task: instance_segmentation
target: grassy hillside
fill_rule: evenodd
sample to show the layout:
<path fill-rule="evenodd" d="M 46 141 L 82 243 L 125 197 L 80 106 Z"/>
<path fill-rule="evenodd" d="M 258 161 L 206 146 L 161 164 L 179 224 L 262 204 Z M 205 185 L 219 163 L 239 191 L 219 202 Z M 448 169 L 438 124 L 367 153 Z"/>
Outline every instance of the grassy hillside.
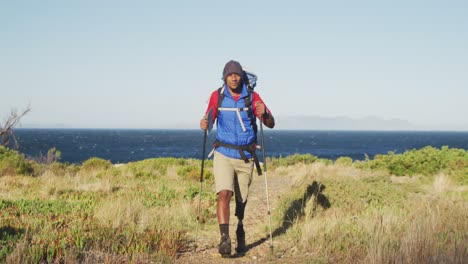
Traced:
<path fill-rule="evenodd" d="M 468 153 L 464 150 L 444 148 L 438 149 L 428 147 L 400 154 L 380 155 L 371 160 L 353 162 L 350 158 L 342 157 L 335 161 L 319 159 L 312 155 L 297 155 L 268 160 L 270 174 L 291 179 L 290 191 L 281 197 L 280 207 L 273 211 L 275 240 L 284 241 L 276 247 L 287 257 L 299 256 L 319 262 L 342 262 L 383 263 L 394 262 L 417 263 L 424 262 L 465 263 L 468 256 Z M 44 163 L 29 161 L 17 152 L 0 147 L 0 262 L 22 263 L 57 262 L 105 263 L 128 262 L 171 262 L 193 242 L 193 233 L 200 227 L 196 221 L 200 185 L 199 180 L 200 160 L 161 158 L 116 165 L 95 157 L 79 165 L 59 163 L 50 158 Z M 205 183 L 201 199 L 201 218 L 204 226 L 216 228 L 215 201 L 213 190 L 212 162 L 208 161 L 206 165 Z"/>
<path fill-rule="evenodd" d="M 80 166 L 60 163 L 43 164 L 27 161 L 19 154 L 4 148 L 0 163 L 0 260 L 14 263 L 63 262 L 121 262 L 162 261 L 171 259 L 187 245 L 185 234 L 196 227 L 194 203 L 199 194 L 199 175 L 200 161 L 168 158 L 153 159 L 116 166 L 96 157 L 86 161 Z M 210 189 L 203 193 L 204 204 L 202 212 L 206 219 L 214 219 L 214 195 Z M 212 175 L 208 169 L 206 176 L 208 182 L 212 181 Z M 30 168 L 26 170 L 18 169 L 24 167 Z"/>
<path fill-rule="evenodd" d="M 447 148 L 437 149 L 428 147 L 420 150 L 414 150 L 398 155 L 391 153 L 377 156 L 372 160 L 354 162 L 349 158 L 343 157 L 332 163 L 315 162 L 311 164 L 301 163 L 276 169 L 276 173 L 281 173 L 293 179 L 290 192 L 283 196 L 280 210 L 274 212 L 278 227 L 275 234 L 288 241 L 287 245 L 293 248 L 284 250 L 297 254 L 303 254 L 316 262 L 333 263 L 347 262 L 370 263 L 464 263 L 468 260 L 468 190 L 466 183 L 468 179 L 468 160 L 467 151 Z"/>

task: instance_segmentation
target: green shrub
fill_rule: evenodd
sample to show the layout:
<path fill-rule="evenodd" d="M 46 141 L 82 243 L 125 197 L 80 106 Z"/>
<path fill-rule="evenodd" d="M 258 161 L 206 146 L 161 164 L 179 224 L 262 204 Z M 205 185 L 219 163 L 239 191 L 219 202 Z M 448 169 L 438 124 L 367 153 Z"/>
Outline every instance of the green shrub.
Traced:
<path fill-rule="evenodd" d="M 14 150 L 1 146 L 0 147 L 0 176 L 9 174 L 10 175 L 20 174 L 21 175 L 32 175 L 33 171 L 33 167 L 31 162 L 25 159 L 24 155 Z"/>
<path fill-rule="evenodd" d="M 181 179 L 195 181 L 199 182 L 200 181 L 200 177 L 202 161 L 200 160 L 188 160 L 185 165 L 179 165 L 177 169 L 177 174 L 183 178 Z M 205 159 L 204 162 L 203 181 L 209 183 L 213 183 L 214 181 L 214 175 L 212 171 L 213 165 L 213 160 L 211 160 Z"/>
<path fill-rule="evenodd" d="M 351 166 L 353 162 L 352 158 L 348 157 L 339 157 L 335 162 L 336 165 L 349 166 Z"/>
<path fill-rule="evenodd" d="M 373 170 L 385 170 L 394 175 L 400 176 L 407 175 L 411 176 L 416 174 L 429 175 L 433 175 L 442 172 L 450 173 L 456 171 L 462 170 L 468 166 L 468 152 L 462 149 L 451 149 L 445 146 L 440 149 L 429 146 L 416 151 L 415 149 L 407 151 L 402 154 L 395 154 L 394 152 L 390 152 L 386 155 L 376 155 L 373 160 L 368 160 L 356 163 L 357 168 L 365 168 Z"/>
<path fill-rule="evenodd" d="M 109 169 L 112 165 L 112 164 L 110 161 L 95 157 L 93 157 L 83 162 L 82 169 L 85 170 L 105 170 Z"/>
<path fill-rule="evenodd" d="M 111 176 L 112 175 L 114 177 L 118 177 L 122 175 L 122 171 L 118 168 L 114 167 L 112 167 L 109 172 Z"/>
<path fill-rule="evenodd" d="M 333 161 L 329 159 L 321 158 L 319 158 L 315 161 L 321 163 L 322 163 L 326 165 L 332 165 L 333 163 Z"/>
<path fill-rule="evenodd" d="M 55 162 L 54 162 L 49 165 L 49 171 L 55 175 L 59 176 L 64 176 L 67 170 L 67 165 L 63 163 Z"/>
<path fill-rule="evenodd" d="M 149 191 L 143 191 L 140 195 L 143 205 L 147 207 L 151 207 L 158 206 L 162 207 L 171 205 L 173 200 L 176 198 L 176 191 L 173 189 L 166 186 L 166 184 L 161 184 L 158 189 L 157 192 Z"/>
<path fill-rule="evenodd" d="M 201 165 L 201 164 L 197 165 L 193 165 L 181 166 L 177 169 L 177 174 L 185 180 L 198 181 L 200 181 Z M 209 170 L 207 165 L 204 166 L 203 180 L 210 183 L 214 181 L 214 176 L 211 170 Z"/>
<path fill-rule="evenodd" d="M 209 183 L 215 182 L 214 181 L 214 175 L 212 171 L 208 170 L 207 171 L 205 167 L 204 173 L 204 177 L 203 180 Z"/>
<path fill-rule="evenodd" d="M 293 154 L 295 155 L 290 155 L 285 157 L 273 158 L 269 161 L 269 165 L 273 167 L 278 167 L 283 166 L 285 167 L 299 163 L 308 164 L 309 164 L 313 163 L 317 161 L 318 157 L 311 154 Z"/>
<path fill-rule="evenodd" d="M 156 176 L 152 173 L 150 172 L 141 171 L 134 173 L 134 176 L 137 178 L 155 178 Z"/>
<path fill-rule="evenodd" d="M 53 163 L 57 163 L 61 158 L 61 152 L 54 147 L 48 150 L 46 159 L 45 163 L 49 164 Z"/>
<path fill-rule="evenodd" d="M 190 162 L 191 166 L 186 166 L 187 174 L 188 177 L 184 179 L 191 179 L 196 181 L 200 181 L 201 165 L 201 160 L 193 160 L 194 161 Z M 214 181 L 214 175 L 212 171 L 213 165 L 213 160 L 205 160 L 204 162 L 203 181 L 207 182 L 208 183 L 213 183 Z M 181 173 L 184 174 L 183 170 Z M 180 176 L 179 172 L 178 170 L 178 173 Z"/>
<path fill-rule="evenodd" d="M 177 170 L 177 174 L 181 177 L 186 180 L 189 180 L 198 181 L 200 177 L 200 172 L 201 168 L 199 166 L 193 165 L 189 165 L 187 166 L 180 166 Z"/>
<path fill-rule="evenodd" d="M 213 160 L 211 159 L 209 160 L 205 160 L 204 166 L 205 165 L 207 167 L 213 167 Z"/>
<path fill-rule="evenodd" d="M 66 167 L 66 171 L 70 176 L 74 176 L 79 172 L 80 168 L 81 167 L 75 164 L 72 164 Z"/>
<path fill-rule="evenodd" d="M 153 159 L 148 159 L 141 161 L 128 163 L 128 168 L 134 175 L 138 174 L 163 175 L 167 175 L 167 168 L 170 166 L 184 166 L 189 164 L 189 160 L 180 158 L 155 158 Z"/>

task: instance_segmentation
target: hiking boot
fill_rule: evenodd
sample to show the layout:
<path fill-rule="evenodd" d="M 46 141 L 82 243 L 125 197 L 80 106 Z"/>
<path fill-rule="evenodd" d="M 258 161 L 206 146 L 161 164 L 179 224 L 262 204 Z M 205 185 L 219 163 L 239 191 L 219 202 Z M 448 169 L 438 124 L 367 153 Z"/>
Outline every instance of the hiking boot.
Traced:
<path fill-rule="evenodd" d="M 221 238 L 220 245 L 219 243 L 218 250 L 219 252 L 223 258 L 227 258 L 231 257 L 231 241 L 229 236 L 225 234 L 223 234 L 223 236 Z"/>
<path fill-rule="evenodd" d="M 236 252 L 239 253 L 243 253 L 247 251 L 247 248 L 245 242 L 245 232 L 242 225 L 238 225 L 236 232 L 237 242 Z"/>

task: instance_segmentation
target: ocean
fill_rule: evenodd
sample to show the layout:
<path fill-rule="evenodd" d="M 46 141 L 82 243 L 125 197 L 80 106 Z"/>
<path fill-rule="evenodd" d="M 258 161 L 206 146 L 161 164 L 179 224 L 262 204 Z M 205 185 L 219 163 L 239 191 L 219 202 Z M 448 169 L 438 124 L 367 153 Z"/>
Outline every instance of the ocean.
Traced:
<path fill-rule="evenodd" d="M 123 129 L 16 129 L 15 132 L 20 146 L 19 151 L 23 153 L 30 158 L 37 158 L 42 155 L 46 155 L 48 150 L 54 147 L 61 152 L 61 162 L 80 163 L 92 157 L 97 157 L 109 160 L 113 163 L 124 163 L 157 157 L 202 158 L 203 136 L 203 130 L 171 130 L 157 129 L 153 130 Z M 385 154 L 391 151 L 398 153 L 413 149 L 418 149 L 428 146 L 439 147 L 446 146 L 468 150 L 468 132 L 412 131 L 312 131 L 264 130 L 266 157 L 278 157 L 296 154 L 311 154 L 322 158 L 335 159 L 341 156 L 347 156 L 357 160 L 363 160 L 367 156 L 372 159 L 376 154 Z M 215 130 L 208 135 L 206 153 L 210 153 L 215 135 Z M 261 156 L 261 151 L 257 153 Z"/>

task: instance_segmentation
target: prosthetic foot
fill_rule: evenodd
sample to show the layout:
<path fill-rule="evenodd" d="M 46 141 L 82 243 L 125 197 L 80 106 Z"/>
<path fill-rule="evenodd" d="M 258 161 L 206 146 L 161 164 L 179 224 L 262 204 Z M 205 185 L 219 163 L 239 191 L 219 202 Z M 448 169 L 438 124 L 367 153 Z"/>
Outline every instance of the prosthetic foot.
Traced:
<path fill-rule="evenodd" d="M 247 249 L 245 241 L 245 232 L 243 228 L 243 225 L 238 225 L 237 228 L 236 232 L 237 242 L 237 247 L 235 248 L 237 253 L 243 253 L 247 251 Z"/>

